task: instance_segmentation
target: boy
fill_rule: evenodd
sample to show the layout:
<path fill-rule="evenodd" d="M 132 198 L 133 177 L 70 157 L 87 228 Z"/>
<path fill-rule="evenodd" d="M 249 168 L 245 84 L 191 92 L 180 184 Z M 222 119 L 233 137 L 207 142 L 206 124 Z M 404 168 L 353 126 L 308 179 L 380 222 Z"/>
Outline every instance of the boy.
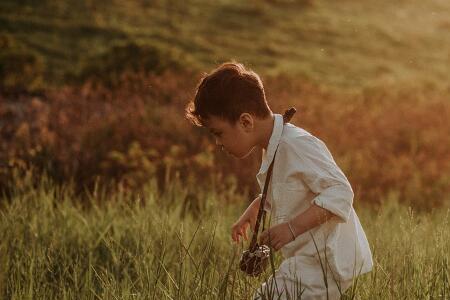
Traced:
<path fill-rule="evenodd" d="M 262 163 L 257 178 L 262 191 L 269 166 L 274 158 L 274 166 L 264 209 L 271 213 L 271 227 L 261 234 L 259 243 L 271 246 L 275 251 L 281 250 L 284 259 L 279 268 L 255 293 L 254 299 L 272 299 L 272 295 L 277 299 L 295 299 L 299 298 L 304 299 L 338 299 L 351 284 L 354 277 L 370 271 L 372 267 L 372 259 L 369 245 L 358 218 L 352 206 L 353 192 L 348 180 L 336 164 L 324 143 L 305 130 L 288 123 L 284 125 L 282 115 L 272 113 L 266 100 L 263 85 L 258 75 L 238 63 L 230 62 L 222 65 L 201 79 L 194 100 L 187 105 L 186 115 L 195 125 L 207 127 L 216 138 L 216 144 L 237 158 L 244 158 L 257 147 L 263 149 Z M 234 241 L 238 243 L 241 236 L 247 239 L 247 227 L 254 228 L 261 198 L 259 195 L 249 206 L 233 226 L 231 234 Z"/>

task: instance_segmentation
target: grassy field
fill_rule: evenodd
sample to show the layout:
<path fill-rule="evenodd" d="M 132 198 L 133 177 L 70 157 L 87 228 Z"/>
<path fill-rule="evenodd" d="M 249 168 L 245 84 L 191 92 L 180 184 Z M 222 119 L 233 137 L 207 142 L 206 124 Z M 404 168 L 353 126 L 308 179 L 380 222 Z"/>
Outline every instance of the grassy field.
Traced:
<path fill-rule="evenodd" d="M 213 149 L 206 132 L 194 129 L 184 120 L 183 110 L 201 73 L 226 60 L 237 59 L 262 75 L 271 107 L 279 113 L 293 104 L 299 110 L 293 122 L 324 140 L 355 189 L 355 207 L 368 237 L 375 261 L 374 271 L 360 277 L 342 299 L 450 299 L 450 208 L 449 195 L 450 85 L 450 0 L 357 1 L 293 0 L 238 1 L 174 0 L 95 1 L 87 0 L 0 1 L 0 181 L 0 219 L 0 299 L 248 299 L 270 271 L 260 279 L 246 278 L 236 265 L 244 246 L 231 244 L 230 227 L 245 207 L 255 186 L 254 173 L 259 163 L 258 152 L 247 161 L 233 161 Z M 96 185 L 98 178 L 124 188 L 111 193 Z M 35 174 L 46 170 L 56 182 Z M 276 266 L 282 258 L 276 253 Z"/>
<path fill-rule="evenodd" d="M 237 268 L 237 262 L 243 246 L 232 245 L 229 235 L 230 227 L 248 201 L 237 194 L 201 190 L 175 182 L 164 192 L 156 192 L 155 185 L 150 183 L 142 194 L 133 196 L 119 192 L 110 196 L 97 189 L 90 197 L 90 207 L 82 207 L 72 193 L 69 185 L 58 187 L 43 178 L 39 185 L 21 188 L 9 202 L 1 201 L 0 231 L 2 235 L 0 242 L 0 294 L 2 299 L 248 299 L 269 272 L 258 279 L 245 277 Z M 450 295 L 449 269 L 450 255 L 449 208 L 427 213 L 418 213 L 396 203 L 395 199 L 389 199 L 381 209 L 357 206 L 357 210 L 369 240 L 373 254 L 375 267 L 371 273 L 361 276 L 342 299 L 448 299 Z M 280 262 L 280 256 L 276 253 L 275 264 Z"/>
<path fill-rule="evenodd" d="M 266 75 L 285 73 L 328 85 L 358 90 L 362 87 L 382 86 L 394 83 L 409 86 L 448 87 L 450 35 L 450 2 L 443 0 L 417 1 L 329 1 L 317 0 L 233 1 L 225 0 L 212 2 L 203 0 L 177 1 L 168 0 L 104 1 L 76 0 L 56 1 L 18 1 L 6 0 L 0 3 L 0 34 L 7 34 L 21 47 L 38 54 L 44 64 L 45 82 L 65 82 L 69 75 L 80 74 L 87 65 L 96 63 L 99 57 L 115 46 L 133 43 L 142 46 L 158 47 L 165 54 L 174 52 L 184 65 L 205 70 L 225 60 L 234 58 L 247 64 Z"/>

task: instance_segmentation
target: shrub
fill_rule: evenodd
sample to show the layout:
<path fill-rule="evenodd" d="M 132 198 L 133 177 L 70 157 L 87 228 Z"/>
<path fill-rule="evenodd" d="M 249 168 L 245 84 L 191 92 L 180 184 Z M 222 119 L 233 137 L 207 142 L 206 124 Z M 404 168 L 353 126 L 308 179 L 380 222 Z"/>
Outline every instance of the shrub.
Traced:
<path fill-rule="evenodd" d="M 125 42 L 113 46 L 103 53 L 93 56 L 84 61 L 80 77 L 83 80 L 88 79 L 98 81 L 110 85 L 117 85 L 121 79 L 124 72 L 135 72 L 159 74 L 166 70 L 180 70 L 181 66 L 180 62 L 183 61 L 183 66 L 189 66 L 189 62 L 190 58 L 173 49 L 164 48 L 153 45 L 144 44 L 140 44 L 133 42 Z"/>
<path fill-rule="evenodd" d="M 260 153 L 255 153 L 244 161 L 234 160 L 219 152 L 205 130 L 192 127 L 184 118 L 184 105 L 193 94 L 197 76 L 186 72 L 164 72 L 160 75 L 141 73 L 123 73 L 117 86 L 110 88 L 89 81 L 81 87 L 67 87 L 47 93 L 42 98 L 22 96 L 14 98 L 0 98 L 0 135 L 3 142 L 0 146 L 0 160 L 3 164 L 1 185 L 5 190 L 13 168 L 18 168 L 24 172 L 31 166 L 36 170 L 47 170 L 52 177 L 64 181 L 74 180 L 82 191 L 83 186 L 93 189 L 97 181 L 113 181 L 126 188 L 136 189 L 155 176 L 162 187 L 175 178 L 224 189 L 234 186 L 233 180 L 226 176 L 236 176 L 241 190 L 254 194 L 258 192 L 254 176 L 259 166 Z M 338 164 L 349 178 L 358 200 L 378 203 L 394 193 L 402 200 L 420 207 L 433 207 L 448 200 L 450 174 L 450 125 L 447 121 L 450 117 L 450 108 L 446 96 L 437 92 L 389 87 L 369 90 L 355 94 L 331 91 L 297 79 L 278 77 L 267 79 L 265 83 L 269 102 L 276 113 L 294 104 L 299 110 L 292 122 L 313 133 L 326 143 Z"/>
<path fill-rule="evenodd" d="M 32 92 L 40 91 L 43 87 L 43 75 L 45 71 L 45 67 L 42 58 L 33 52 L 30 51 L 21 46 L 14 38 L 8 35 L 0 35 L 0 89 L 4 92 L 10 93 L 27 91 Z"/>

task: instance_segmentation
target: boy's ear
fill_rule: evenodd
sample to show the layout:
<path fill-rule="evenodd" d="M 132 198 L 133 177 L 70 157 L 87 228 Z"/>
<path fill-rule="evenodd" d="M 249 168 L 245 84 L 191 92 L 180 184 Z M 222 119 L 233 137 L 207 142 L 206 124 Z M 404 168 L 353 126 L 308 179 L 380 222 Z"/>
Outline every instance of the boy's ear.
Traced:
<path fill-rule="evenodd" d="M 247 113 L 242 113 L 239 118 L 239 123 L 242 128 L 246 131 L 250 131 L 253 130 L 254 126 L 254 120 L 251 114 Z"/>

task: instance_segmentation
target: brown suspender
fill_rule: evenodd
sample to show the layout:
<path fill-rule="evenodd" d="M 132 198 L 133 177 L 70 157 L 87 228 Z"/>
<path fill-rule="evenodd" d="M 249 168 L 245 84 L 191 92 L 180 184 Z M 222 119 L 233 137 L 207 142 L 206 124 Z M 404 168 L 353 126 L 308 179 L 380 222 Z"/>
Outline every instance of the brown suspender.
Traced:
<path fill-rule="evenodd" d="M 252 238 L 249 248 L 250 252 L 254 252 L 258 245 L 257 243 L 258 233 L 260 225 L 261 219 L 263 220 L 262 231 L 264 231 L 265 223 L 265 217 L 266 215 L 264 209 L 265 202 L 267 194 L 268 188 L 272 173 L 274 163 L 275 159 L 276 152 L 275 150 L 274 156 L 268 170 L 264 185 L 263 192 L 261 197 L 259 209 L 256 222 L 255 227 Z M 296 110 L 295 108 L 291 107 L 283 113 L 283 122 L 285 123 L 289 122 L 294 114 L 295 114 Z"/>

